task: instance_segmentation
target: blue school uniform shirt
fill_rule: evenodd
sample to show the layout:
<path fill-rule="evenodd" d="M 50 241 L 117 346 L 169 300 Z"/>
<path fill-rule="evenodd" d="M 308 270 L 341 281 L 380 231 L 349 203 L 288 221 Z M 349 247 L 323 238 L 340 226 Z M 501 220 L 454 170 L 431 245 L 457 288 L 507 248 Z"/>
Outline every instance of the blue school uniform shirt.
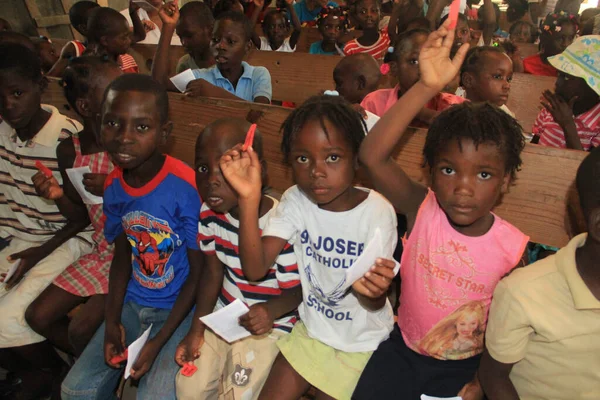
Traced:
<path fill-rule="evenodd" d="M 324 51 L 321 46 L 322 42 L 323 41 L 320 41 L 312 43 L 309 49 L 309 54 L 333 55 L 339 55 L 338 51 L 328 52 Z"/>
<path fill-rule="evenodd" d="M 171 309 L 189 273 L 189 263 L 186 249 L 198 250 L 198 246 L 196 241 L 201 202 L 196 189 L 194 171 L 183 162 L 167 155 L 163 167 L 153 179 L 141 188 L 130 187 L 124 180 L 122 169 L 116 167 L 106 180 L 105 186 L 103 210 L 106 218 L 104 230 L 107 241 L 112 244 L 118 236 L 125 232 L 132 250 L 132 274 L 127 288 L 125 301 L 132 301 L 142 306 L 165 309 Z"/>
<path fill-rule="evenodd" d="M 312 12 L 307 8 L 305 0 L 300 0 L 302 1 L 296 2 L 293 6 L 295 11 L 301 23 L 313 21 L 317 18 L 322 8 L 317 6 Z M 330 0 L 325 7 L 338 7 L 338 4 Z"/>
<path fill-rule="evenodd" d="M 199 69 L 192 70 L 193 74 L 196 79 L 203 79 L 210 83 L 231 93 L 245 100 L 253 102 L 255 98 L 262 96 L 267 97 L 270 101 L 272 97 L 272 92 L 271 77 L 269 71 L 264 67 L 260 66 L 254 67 L 243 61 L 242 63 L 243 69 L 243 73 L 238 82 L 235 88 L 229 80 L 223 76 L 217 66 L 213 66 L 209 68 Z"/>

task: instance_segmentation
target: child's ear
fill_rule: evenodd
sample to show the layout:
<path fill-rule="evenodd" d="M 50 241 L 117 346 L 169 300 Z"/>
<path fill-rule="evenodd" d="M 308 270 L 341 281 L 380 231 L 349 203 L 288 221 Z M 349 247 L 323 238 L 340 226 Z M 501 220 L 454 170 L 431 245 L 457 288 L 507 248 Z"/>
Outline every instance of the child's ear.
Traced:
<path fill-rule="evenodd" d="M 506 173 L 503 178 L 502 180 L 501 189 L 501 194 L 504 194 L 508 192 L 508 189 L 511 182 L 511 175 L 510 173 Z"/>
<path fill-rule="evenodd" d="M 364 75 L 359 75 L 357 78 L 358 90 L 364 90 L 367 85 L 366 79 Z"/>
<path fill-rule="evenodd" d="M 246 44 L 246 48 L 245 50 L 247 54 L 250 50 L 251 50 L 254 45 L 253 41 L 251 40 L 253 39 L 249 39 Z"/>
<path fill-rule="evenodd" d="M 173 129 L 173 123 L 172 121 L 168 121 L 162 126 L 161 139 L 161 145 L 167 144 L 166 143 L 166 142 Z"/>
<path fill-rule="evenodd" d="M 459 81 L 460 83 L 459 84 L 463 86 L 465 88 L 472 88 L 474 79 L 473 75 L 469 72 L 464 72 L 461 76 Z"/>
<path fill-rule="evenodd" d="M 75 107 L 77 112 L 84 117 L 90 117 L 91 114 L 89 110 L 89 104 L 86 98 L 78 98 L 75 103 Z"/>

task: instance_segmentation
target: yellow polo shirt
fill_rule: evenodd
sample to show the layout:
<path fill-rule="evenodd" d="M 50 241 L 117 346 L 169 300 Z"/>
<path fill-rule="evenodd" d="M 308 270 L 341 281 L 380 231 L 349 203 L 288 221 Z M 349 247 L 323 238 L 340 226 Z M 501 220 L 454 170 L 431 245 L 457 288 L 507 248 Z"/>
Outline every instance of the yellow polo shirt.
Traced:
<path fill-rule="evenodd" d="M 574 252 L 585 243 L 588 234 L 581 234 L 573 239 L 556 254 L 526 267 L 514 271 L 497 285 L 491 306 L 486 334 L 486 346 L 491 356 L 500 363 L 515 364 L 509 376 L 522 400 L 537 399 L 567 400 L 580 399 L 600 399 L 600 302 L 590 291 L 577 271 Z"/>

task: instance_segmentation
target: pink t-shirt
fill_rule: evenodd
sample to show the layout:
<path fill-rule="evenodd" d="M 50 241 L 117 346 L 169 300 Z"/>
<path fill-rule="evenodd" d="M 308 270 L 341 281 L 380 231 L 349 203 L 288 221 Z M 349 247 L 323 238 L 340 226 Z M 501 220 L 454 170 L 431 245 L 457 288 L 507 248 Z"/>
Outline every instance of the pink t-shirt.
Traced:
<path fill-rule="evenodd" d="M 478 237 L 465 236 L 455 230 L 450 224 L 446 215 L 439 205 L 434 192 L 430 190 L 420 207 L 414 226 L 408 239 L 403 238 L 404 250 L 401 261 L 401 291 L 398 324 L 407 345 L 420 354 L 444 360 L 456 360 L 468 358 L 481 353 L 483 349 L 483 341 L 489 308 L 495 287 L 502 277 L 517 265 L 529 238 L 513 226 L 495 215 L 494 223 L 487 233 Z"/>

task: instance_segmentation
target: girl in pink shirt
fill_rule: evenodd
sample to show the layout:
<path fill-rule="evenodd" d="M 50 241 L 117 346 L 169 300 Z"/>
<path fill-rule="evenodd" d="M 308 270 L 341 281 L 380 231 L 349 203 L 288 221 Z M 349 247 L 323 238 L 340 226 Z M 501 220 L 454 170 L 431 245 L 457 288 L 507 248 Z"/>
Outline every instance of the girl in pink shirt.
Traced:
<path fill-rule="evenodd" d="M 479 399 L 484 395 L 475 376 L 483 346 L 483 336 L 492 295 L 497 282 L 521 261 L 529 237 L 490 211 L 507 189 L 521 163 L 520 154 L 525 144 L 519 124 L 506 113 L 487 103 L 464 103 L 448 109 L 435 118 L 427 134 L 423 153 L 430 172 L 430 188 L 426 187 L 410 179 L 392 156 L 408 125 L 428 101 L 456 76 L 467 52 L 468 44 L 461 46 L 453 61 L 449 57 L 455 32 L 448 30 L 446 21 L 423 45 L 418 59 L 420 78 L 392 107 L 373 128 L 361 146 L 359 159 L 367 169 L 376 188 L 390 200 L 398 212 L 407 216 L 408 225 L 401 262 L 401 294 L 397 325 L 388 340 L 381 343 L 364 370 L 353 396 L 357 400 L 389 398 L 416 399 L 422 394 L 440 397 L 460 396 L 465 400 Z"/>

